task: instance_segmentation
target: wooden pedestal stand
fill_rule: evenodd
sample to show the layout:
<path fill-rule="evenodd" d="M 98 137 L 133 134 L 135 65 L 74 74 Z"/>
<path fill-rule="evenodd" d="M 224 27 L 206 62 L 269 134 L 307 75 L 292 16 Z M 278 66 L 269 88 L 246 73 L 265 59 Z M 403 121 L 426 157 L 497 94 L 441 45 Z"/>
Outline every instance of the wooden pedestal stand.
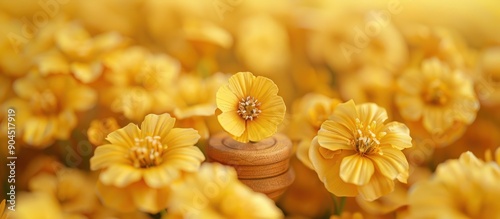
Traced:
<path fill-rule="evenodd" d="M 293 170 L 289 164 L 289 161 L 292 154 L 292 146 L 291 142 L 285 135 L 277 134 L 271 137 L 255 143 L 242 143 L 234 140 L 228 134 L 224 132 L 211 137 L 206 151 L 208 156 L 208 161 L 213 162 L 218 162 L 222 164 L 231 166 L 235 168 L 238 174 L 238 178 L 245 184 L 257 192 L 263 193 L 272 199 L 276 201 L 280 196 L 293 181 L 295 177 Z"/>

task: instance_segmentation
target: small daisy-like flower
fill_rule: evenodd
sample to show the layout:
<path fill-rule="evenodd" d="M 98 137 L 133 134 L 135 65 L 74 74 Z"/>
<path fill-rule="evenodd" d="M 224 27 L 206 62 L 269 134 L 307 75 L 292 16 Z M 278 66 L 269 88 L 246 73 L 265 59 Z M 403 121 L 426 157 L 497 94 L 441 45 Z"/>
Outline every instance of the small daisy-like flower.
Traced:
<path fill-rule="evenodd" d="M 95 104 L 97 98 L 97 94 L 94 90 L 87 86 L 79 83 L 74 79 L 67 75 L 54 75 L 42 77 L 34 72 L 24 77 L 17 79 L 13 85 L 14 92 L 18 96 L 9 100 L 14 108 L 23 109 L 22 115 L 18 116 L 19 127 L 22 131 L 22 140 L 33 147 L 44 148 L 49 146 L 56 140 L 65 140 L 69 138 L 71 132 L 76 126 L 78 122 L 77 113 L 91 109 Z"/>
<path fill-rule="evenodd" d="M 450 137 L 455 133 L 456 127 L 463 127 L 471 123 L 475 120 L 477 112 L 479 108 L 479 103 L 474 91 L 473 84 L 473 80 L 466 78 L 462 72 L 452 70 L 448 66 L 437 59 L 431 59 L 423 62 L 420 69 L 410 69 L 403 74 L 398 80 L 398 91 L 395 98 L 396 103 L 403 118 L 410 121 L 422 121 L 423 126 L 427 132 L 434 136 L 442 135 L 447 132 Z M 443 144 L 453 140 L 444 140 Z"/>
<path fill-rule="evenodd" d="M 130 124 L 109 134 L 106 140 L 111 143 L 96 148 L 95 153 L 90 162 L 92 170 L 101 170 L 97 187 L 98 192 L 104 203 L 108 206 L 121 211 L 131 211 L 135 209 L 151 213 L 155 213 L 166 207 L 170 191 L 170 185 L 184 173 L 197 171 L 204 157 L 200 150 L 194 145 L 200 137 L 195 129 L 173 128 L 175 121 L 169 114 L 155 115 L 149 114 L 141 125 L 141 129 L 135 124 Z"/>
<path fill-rule="evenodd" d="M 238 180 L 236 171 L 231 167 L 222 165 L 218 163 L 204 163 L 197 173 L 187 175 L 182 182 L 174 183 L 171 197 L 173 201 L 169 207 L 168 214 L 163 218 L 240 218 L 244 219 L 261 218 L 283 218 L 282 212 L 275 205 L 273 201 L 263 194 L 255 192 Z"/>
<path fill-rule="evenodd" d="M 279 89 L 273 81 L 265 77 L 260 76 L 256 77 L 251 72 L 241 72 L 234 75 L 229 79 L 229 83 L 221 87 L 216 94 L 216 103 L 218 108 L 222 111 L 218 116 L 218 120 L 224 130 L 230 134 L 236 140 L 242 142 L 256 142 L 271 136 L 276 133 L 278 125 L 283 121 L 286 108 L 283 99 L 277 95 Z"/>
<path fill-rule="evenodd" d="M 337 196 L 355 196 L 359 195 L 366 200 L 374 200 L 393 191 L 395 178 L 405 183 L 408 177 L 409 165 L 401 150 L 412 146 L 409 130 L 404 124 L 396 122 L 384 124 L 387 117 L 386 110 L 372 103 L 357 105 L 352 100 L 345 103 L 339 104 L 330 118 L 323 123 L 317 137 L 313 141 L 309 153 L 312 164 L 320 179 L 331 193 Z"/>
<path fill-rule="evenodd" d="M 457 159 L 446 161 L 438 166 L 433 177 L 419 182 L 412 187 L 409 193 L 409 208 L 411 218 L 497 218 L 500 214 L 500 202 L 498 198 L 500 195 L 500 187 L 497 185 L 500 180 L 500 168 L 497 162 L 484 162 L 475 157 L 471 152 L 465 152 Z"/>

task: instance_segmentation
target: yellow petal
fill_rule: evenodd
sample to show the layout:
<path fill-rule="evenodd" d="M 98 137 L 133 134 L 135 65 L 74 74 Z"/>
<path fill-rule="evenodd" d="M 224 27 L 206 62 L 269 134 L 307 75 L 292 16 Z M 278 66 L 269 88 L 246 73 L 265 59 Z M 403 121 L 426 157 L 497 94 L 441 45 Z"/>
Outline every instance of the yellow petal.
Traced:
<path fill-rule="evenodd" d="M 383 155 L 375 154 L 368 156 L 374 163 L 378 171 L 384 176 L 393 180 L 397 178 L 401 174 L 409 171 L 409 165 L 404 154 L 400 150 L 390 147 L 382 148 Z M 401 179 L 406 182 L 405 179 Z"/>
<path fill-rule="evenodd" d="M 260 101 L 263 105 L 262 108 L 269 102 L 271 98 L 273 98 L 277 95 L 278 91 L 278 88 L 276 84 L 270 79 L 265 77 L 259 76 L 254 79 L 249 95 L 250 94 L 255 98 Z"/>
<path fill-rule="evenodd" d="M 99 181 L 98 181 L 96 186 L 97 190 L 97 194 L 107 207 L 123 212 L 132 212 L 136 210 L 136 206 L 133 201 L 131 195 L 127 192 L 126 188 L 119 188 L 112 186 L 108 186 Z"/>
<path fill-rule="evenodd" d="M 395 99 L 395 101 L 403 118 L 413 121 L 415 121 L 419 120 L 422 116 L 424 105 L 423 100 L 420 95 L 416 96 L 406 95 L 408 94 L 397 93 Z"/>
<path fill-rule="evenodd" d="M 55 132 L 55 134 L 58 139 L 68 139 L 73 129 L 77 124 L 77 119 L 75 113 L 72 111 L 67 109 L 58 114 L 57 116 L 56 121 L 57 130 L 59 130 Z"/>
<path fill-rule="evenodd" d="M 355 119 L 358 118 L 357 112 L 355 104 L 353 100 L 346 101 L 348 102 L 338 104 L 334 111 L 333 115 L 328 119 L 331 120 L 339 124 L 339 125 L 343 125 L 348 130 L 355 130 L 356 126 Z"/>
<path fill-rule="evenodd" d="M 307 139 L 304 139 L 298 144 L 297 149 L 296 155 L 299 160 L 307 167 L 311 169 L 315 169 L 314 168 L 309 157 L 309 149 L 311 145 L 311 140 Z M 315 137 L 313 141 L 315 141 L 315 144 L 317 144 L 317 137 Z"/>
<path fill-rule="evenodd" d="M 357 195 L 358 193 L 357 187 L 355 185 L 344 182 L 340 177 L 340 165 L 342 158 L 350 155 L 354 153 L 353 151 L 343 151 L 339 154 L 337 159 L 326 159 L 320 154 L 319 149 L 320 148 L 319 144 L 311 144 L 309 152 L 309 156 L 312 165 L 317 173 L 319 178 L 324 184 L 327 190 L 337 196 L 347 196 L 352 197 Z"/>
<path fill-rule="evenodd" d="M 103 70 L 103 66 L 99 62 L 91 63 L 86 63 L 74 62 L 70 65 L 71 71 L 75 77 L 77 79 L 84 83 L 90 83 L 94 81 L 102 74 Z"/>
<path fill-rule="evenodd" d="M 439 134 L 444 132 L 452 126 L 454 118 L 450 117 L 450 108 L 430 107 L 429 107 L 424 110 L 423 115 L 423 123 L 426 130 L 431 133 L 439 133 Z"/>
<path fill-rule="evenodd" d="M 167 154 L 163 156 L 164 161 L 161 165 L 156 167 L 150 168 L 144 171 L 144 180 L 149 187 L 155 188 L 159 188 L 167 186 L 180 177 L 182 172 L 196 172 L 198 169 L 202 161 L 205 159 L 203 154 L 201 152 L 197 147 L 192 146 L 190 147 L 185 147 L 170 149 L 166 152 Z"/>
<path fill-rule="evenodd" d="M 421 75 L 420 71 L 416 69 L 411 69 L 401 75 L 397 82 L 397 87 L 398 85 L 399 90 L 403 91 L 408 94 L 415 95 L 420 95 L 421 91 L 421 88 L 425 86 L 423 83 L 424 83 L 424 79 Z"/>
<path fill-rule="evenodd" d="M 410 131 L 409 129 L 405 124 L 397 122 L 391 122 L 387 124 L 384 126 L 383 131 L 387 133 L 385 136 L 380 139 L 381 144 L 390 144 L 391 146 L 400 150 L 412 147 L 412 139 L 410 135 Z"/>
<path fill-rule="evenodd" d="M 115 145 L 127 147 L 127 148 L 132 146 L 135 145 L 135 138 L 140 138 L 140 131 L 136 124 L 130 123 L 128 125 L 123 128 L 122 128 L 110 133 L 106 138 L 109 142 Z"/>
<path fill-rule="evenodd" d="M 210 116 L 214 115 L 215 110 L 216 106 L 211 103 L 207 103 L 209 104 L 198 104 L 194 106 L 185 108 L 183 109 L 179 108 L 175 108 L 174 111 L 173 115 L 178 119 L 184 119 L 193 117 L 198 116 Z"/>
<path fill-rule="evenodd" d="M 50 118 L 44 117 L 32 117 L 31 119 L 26 121 L 23 138 L 25 142 L 33 146 L 42 147 L 46 147 L 55 140 L 54 137 L 57 128 L 54 120 Z"/>
<path fill-rule="evenodd" d="M 166 144 L 167 148 L 186 147 L 195 145 L 198 141 L 200 137 L 197 130 L 196 130 L 189 128 L 173 128 L 163 140 L 162 138 L 162 143 Z"/>
<path fill-rule="evenodd" d="M 62 54 L 59 52 L 50 52 L 47 54 L 42 56 L 37 60 L 39 68 L 39 71 L 42 76 L 46 76 L 52 74 L 65 74 L 69 73 L 69 66 L 67 58 Z"/>
<path fill-rule="evenodd" d="M 340 176 L 345 182 L 354 184 L 359 186 L 366 185 L 370 180 L 370 179 L 374 173 L 375 168 L 374 167 L 373 162 L 369 159 L 358 154 L 356 154 L 343 158 L 340 167 Z"/>
<path fill-rule="evenodd" d="M 323 123 L 318 133 L 318 143 L 323 147 L 328 149 L 332 151 L 341 150 L 354 150 L 350 143 L 352 139 L 354 139 L 352 132 L 348 130 L 345 126 L 340 123 L 335 122 L 332 120 L 328 120 Z"/>
<path fill-rule="evenodd" d="M 87 110 L 93 107 L 94 107 L 95 103 L 97 99 L 97 94 L 94 90 L 89 87 L 85 86 L 78 86 L 71 88 L 67 91 L 66 92 L 65 104 L 68 108 L 80 111 Z"/>
<path fill-rule="evenodd" d="M 185 172 L 193 172 L 197 171 L 201 163 L 205 158 L 203 154 L 198 147 L 192 146 L 188 147 L 180 147 L 176 148 L 168 149 L 166 154 L 163 156 L 164 162 L 161 167 L 165 170 L 171 168 L 184 171 Z"/>
<path fill-rule="evenodd" d="M 236 136 L 241 136 L 245 130 L 246 126 L 245 121 L 235 112 L 237 111 L 233 111 L 231 112 L 224 112 L 217 117 L 219 122 L 224 130 L 230 134 Z"/>
<path fill-rule="evenodd" d="M 365 185 L 358 187 L 358 189 L 362 198 L 368 201 L 372 201 L 380 197 L 393 191 L 394 189 L 394 181 L 386 177 L 379 173 L 374 173 L 369 182 Z"/>
<path fill-rule="evenodd" d="M 219 109 L 224 112 L 235 111 L 238 109 L 238 104 L 240 99 L 229 87 L 229 85 L 225 85 L 221 87 L 220 88 L 216 94 L 216 104 Z"/>
<path fill-rule="evenodd" d="M 126 156 L 128 153 L 128 148 L 116 145 L 108 144 L 97 147 L 94 152 L 94 156 L 90 160 L 90 166 L 91 170 L 95 171 L 96 170 L 105 168 L 113 164 L 117 163 L 126 164 L 132 163 L 128 160 Z"/>
<path fill-rule="evenodd" d="M 236 136 L 232 135 L 231 136 L 234 140 L 244 143 L 248 143 L 249 141 L 249 136 L 248 131 L 245 130 L 240 136 Z"/>
<path fill-rule="evenodd" d="M 277 124 L 275 124 L 276 120 L 276 118 L 272 117 L 267 117 L 259 116 L 258 118 L 252 121 L 247 121 L 246 124 L 247 124 L 248 140 L 256 142 L 262 140 L 271 136 L 277 132 Z"/>
<path fill-rule="evenodd" d="M 140 169 L 137 169 L 130 165 L 126 164 L 113 164 L 106 169 L 100 173 L 99 178 L 101 182 L 107 185 L 112 185 L 118 187 L 124 187 L 141 179 L 142 173 Z"/>
<path fill-rule="evenodd" d="M 388 118 L 386 110 L 382 107 L 380 107 L 373 103 L 363 103 L 365 104 L 361 104 L 356 107 L 357 111 L 357 113 L 362 124 L 370 125 L 374 120 L 377 124 L 377 126 L 378 126 L 382 125 L 384 121 Z"/>
<path fill-rule="evenodd" d="M 141 182 L 142 183 L 137 183 L 131 186 L 130 189 L 134 205 L 141 211 L 142 211 L 154 214 L 159 212 L 167 207 L 169 196 L 168 188 L 160 189 L 156 189 L 150 188 Z"/>
<path fill-rule="evenodd" d="M 38 84 L 40 80 L 41 82 L 41 77 L 37 75 L 33 74 L 29 75 L 19 79 L 15 80 L 13 84 L 13 89 L 18 96 L 24 99 L 29 99 L 34 95 L 32 94 L 38 93 Z"/>
<path fill-rule="evenodd" d="M 500 147 L 496 149 L 495 152 L 495 160 L 500 166 Z"/>
<path fill-rule="evenodd" d="M 229 89 L 237 96 L 238 100 L 244 98 L 248 95 L 250 90 L 252 86 L 252 83 L 255 78 L 255 77 L 252 73 L 248 72 L 239 72 L 229 78 Z"/>
<path fill-rule="evenodd" d="M 166 138 L 169 133 L 174 126 L 176 120 L 169 115 L 171 114 L 166 113 L 164 114 L 159 115 L 151 114 L 147 115 L 144 120 L 141 124 L 141 135 L 143 138 L 147 136 L 160 136 L 162 139 Z"/>

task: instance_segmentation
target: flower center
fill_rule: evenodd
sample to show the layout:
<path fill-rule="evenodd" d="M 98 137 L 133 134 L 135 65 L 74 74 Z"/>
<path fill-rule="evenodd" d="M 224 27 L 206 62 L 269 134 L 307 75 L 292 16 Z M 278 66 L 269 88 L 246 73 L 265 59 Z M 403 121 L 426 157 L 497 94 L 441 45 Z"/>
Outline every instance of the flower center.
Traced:
<path fill-rule="evenodd" d="M 424 98 L 426 102 L 431 104 L 440 106 L 445 105 L 448 101 L 448 96 L 446 86 L 439 80 L 433 80 L 429 85 L 429 86 L 424 94 Z"/>
<path fill-rule="evenodd" d="M 134 167 L 139 168 L 146 168 L 154 166 L 158 166 L 162 161 L 162 157 L 163 153 L 167 146 L 163 146 L 160 141 L 161 137 L 159 136 L 148 136 L 142 139 L 135 138 L 135 145 L 129 149 L 129 157 L 133 163 Z"/>
<path fill-rule="evenodd" d="M 253 97 L 249 96 L 245 97 L 247 98 L 243 98 L 239 101 L 237 114 L 238 113 L 244 120 L 252 120 L 258 117 L 261 112 L 259 108 L 261 104 L 258 100 Z"/>
<path fill-rule="evenodd" d="M 32 106 L 41 113 L 46 114 L 56 113 L 58 109 L 58 103 L 57 98 L 54 94 L 54 93 L 49 90 L 45 90 L 41 92 L 39 92 L 34 94 L 31 100 L 32 104 Z"/>
<path fill-rule="evenodd" d="M 350 143 L 356 150 L 360 155 L 370 154 L 377 153 L 381 155 L 384 153 L 379 148 L 380 143 L 379 139 L 380 139 L 386 135 L 386 132 L 379 132 L 375 134 L 376 130 L 375 130 L 377 126 L 376 121 L 372 121 L 372 123 L 366 126 L 360 122 L 359 118 L 356 118 L 356 130 L 354 133 L 354 139 Z"/>

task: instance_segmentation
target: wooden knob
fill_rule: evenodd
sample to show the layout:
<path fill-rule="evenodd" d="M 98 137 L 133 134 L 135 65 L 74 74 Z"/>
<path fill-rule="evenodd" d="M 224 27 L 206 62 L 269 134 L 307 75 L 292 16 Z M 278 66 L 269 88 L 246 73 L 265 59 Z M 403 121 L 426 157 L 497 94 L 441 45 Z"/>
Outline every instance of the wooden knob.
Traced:
<path fill-rule="evenodd" d="M 238 174 L 238 178 L 245 184 L 255 191 L 265 193 L 271 198 L 275 199 L 280 196 L 293 181 L 295 176 L 293 171 L 290 167 L 289 162 L 292 155 L 292 144 L 288 137 L 282 134 L 276 134 L 273 136 L 255 143 L 242 143 L 234 140 L 225 132 L 212 136 L 209 140 L 207 150 L 208 161 L 217 162 L 234 167 Z"/>

